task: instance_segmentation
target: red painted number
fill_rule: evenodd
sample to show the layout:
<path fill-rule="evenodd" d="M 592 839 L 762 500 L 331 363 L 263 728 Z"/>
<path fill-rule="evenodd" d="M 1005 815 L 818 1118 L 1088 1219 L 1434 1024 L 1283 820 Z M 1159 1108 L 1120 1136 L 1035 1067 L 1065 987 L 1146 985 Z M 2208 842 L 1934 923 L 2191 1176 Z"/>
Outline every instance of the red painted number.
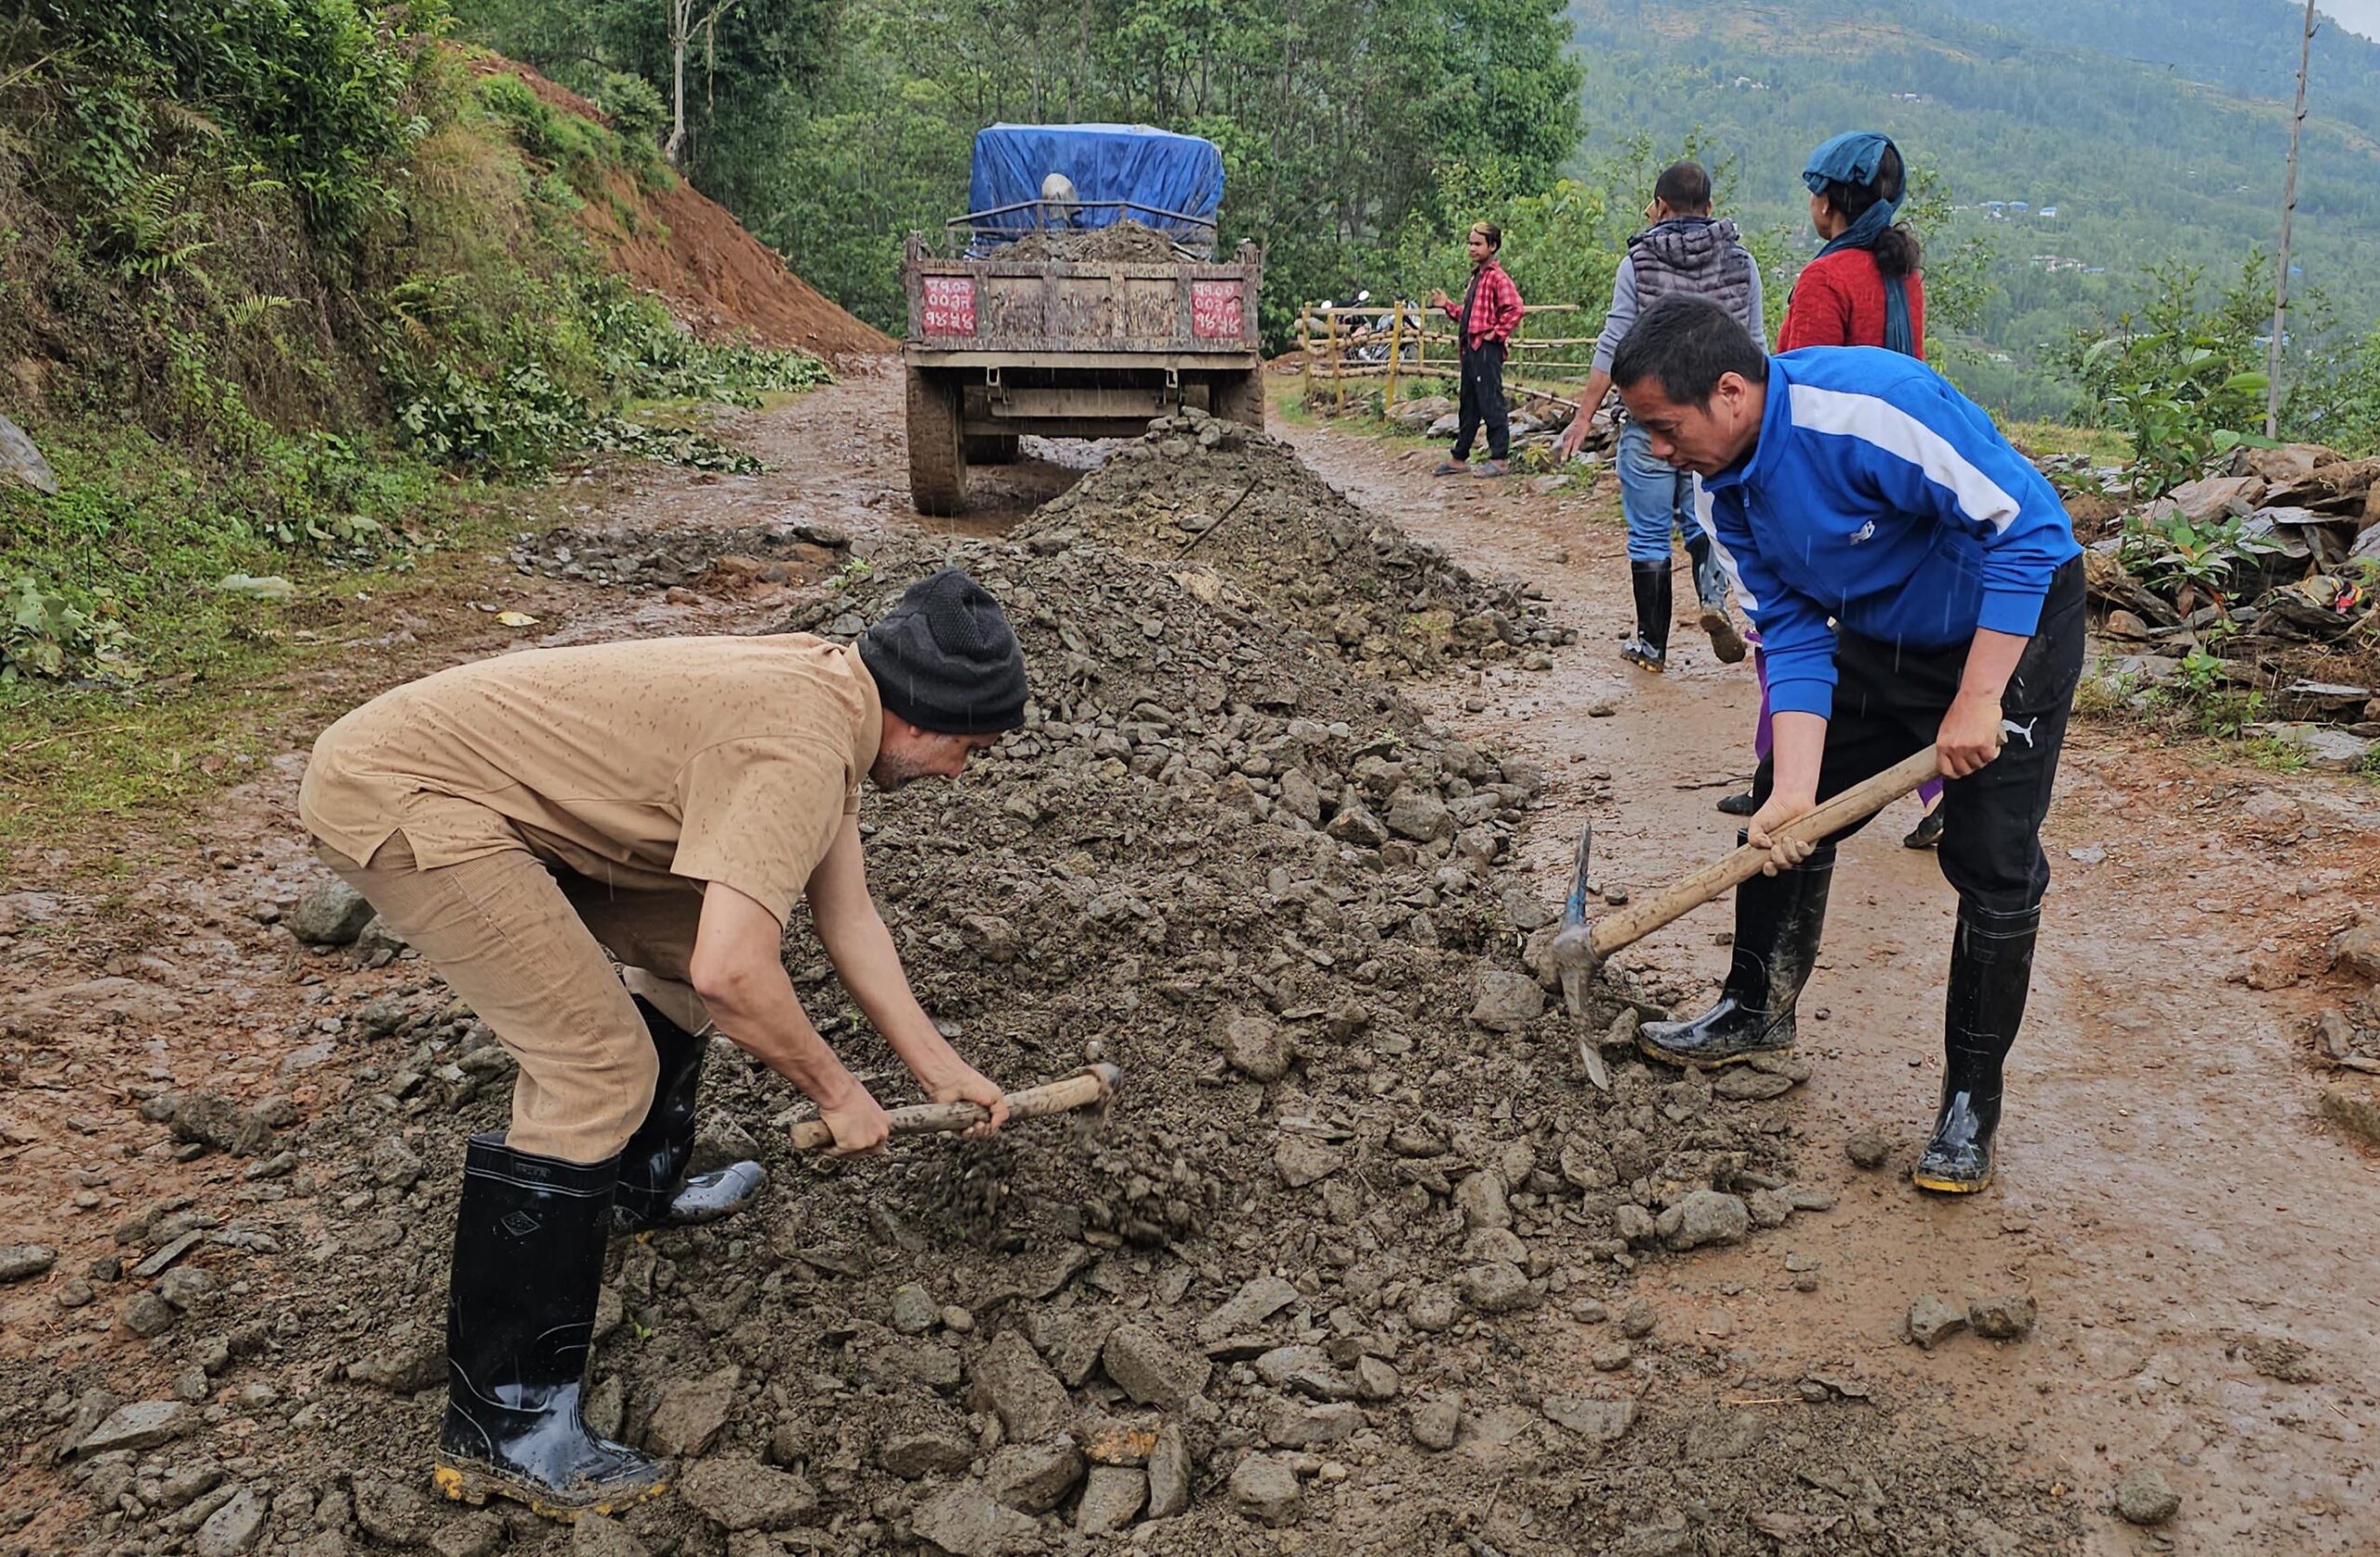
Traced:
<path fill-rule="evenodd" d="M 1241 284 L 1236 282 L 1194 282 L 1191 285 L 1194 336 L 1205 339 L 1236 339 L 1245 335 Z"/>
<path fill-rule="evenodd" d="M 977 331 L 974 280 L 967 277 L 928 276 L 922 278 L 921 325 L 926 336 L 972 336 Z"/>

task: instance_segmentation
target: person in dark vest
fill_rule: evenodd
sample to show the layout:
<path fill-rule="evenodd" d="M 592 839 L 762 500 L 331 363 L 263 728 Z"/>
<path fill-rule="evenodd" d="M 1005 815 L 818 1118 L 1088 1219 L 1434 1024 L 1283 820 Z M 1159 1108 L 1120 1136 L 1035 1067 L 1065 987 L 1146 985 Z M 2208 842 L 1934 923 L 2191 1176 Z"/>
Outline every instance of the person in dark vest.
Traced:
<path fill-rule="evenodd" d="M 1434 468 L 1435 476 L 1469 472 L 1484 478 L 1504 475 L 1509 449 L 1509 420 L 1502 382 L 1502 368 L 1511 339 L 1523 321 L 1524 306 L 1519 292 L 1499 261 L 1502 231 L 1495 222 L 1482 220 L 1471 226 L 1466 244 L 1474 270 L 1460 307 L 1443 289 L 1434 290 L 1429 301 L 1457 323 L 1461 342 L 1459 429 L 1449 457 Z M 1474 441 L 1484 424 L 1489 457 L 1474 468 L 1468 462 Z"/>
<path fill-rule="evenodd" d="M 1642 310 L 1667 296 L 1690 295 L 1714 301 L 1740 322 L 1755 343 L 1765 349 L 1761 272 L 1732 221 L 1713 217 L 1711 178 L 1699 164 L 1681 160 L 1661 172 L 1646 212 L 1648 226 L 1631 239 L 1615 276 L 1613 300 L 1577 414 L 1556 446 L 1566 459 L 1582 446 L 1593 420 L 1612 388 L 1610 367 L 1615 354 Z M 1691 562 L 1701 624 L 1721 661 L 1734 664 L 1745 656 L 1745 641 L 1729 616 L 1726 579 L 1709 539 L 1694 518 L 1694 477 L 1653 457 L 1646 433 L 1631 422 L 1621 432 L 1615 461 L 1620 477 L 1635 610 L 1635 631 L 1621 649 L 1624 657 L 1654 672 L 1665 669 L 1672 616 L 1672 532 L 1682 532 Z"/>
<path fill-rule="evenodd" d="M 1776 344 L 1779 353 L 1812 346 L 1883 346 L 1923 362 L 1925 356 L 1922 247 L 1916 234 L 1895 219 L 1907 189 L 1902 155 L 1889 139 L 1876 132 L 1850 132 L 1827 140 L 1812 152 L 1801 176 L 1810 193 L 1810 222 L 1825 245 L 1793 283 Z M 1942 783 L 1937 778 L 1920 789 L 1921 820 L 1902 842 L 1914 850 L 1936 848 L 1942 838 Z M 1773 738 L 1765 659 L 1753 639 L 1753 664 L 1763 693 L 1753 742 L 1756 761 L 1768 757 Z M 1723 798 L 1718 808 L 1729 815 L 1750 816 L 1754 806 L 1747 792 Z"/>

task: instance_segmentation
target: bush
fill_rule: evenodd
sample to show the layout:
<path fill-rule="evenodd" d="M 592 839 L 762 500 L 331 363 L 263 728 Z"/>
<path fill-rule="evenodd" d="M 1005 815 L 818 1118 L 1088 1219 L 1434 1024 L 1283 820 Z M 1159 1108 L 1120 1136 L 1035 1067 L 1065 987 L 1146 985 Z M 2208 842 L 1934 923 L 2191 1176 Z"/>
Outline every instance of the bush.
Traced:
<path fill-rule="evenodd" d="M 608 72 L 603 77 L 592 99 L 609 119 L 615 132 L 629 142 L 657 147 L 671 122 L 670 109 L 658 89 L 642 76 L 622 72 Z"/>
<path fill-rule="evenodd" d="M 2210 304 L 2203 301 L 2202 273 L 2195 267 L 2169 265 L 2152 270 L 2148 290 L 2136 310 L 2121 315 L 2113 330 L 2100 336 L 2078 336 L 2062 352 L 2062 363 L 2081 383 L 2090 415 L 2124 433 L 2132 447 L 2128 474 L 2135 495 L 2151 495 L 2208 473 L 2239 446 L 2266 442 L 2248 429 L 2261 426 L 2268 383 L 2258 332 L 2270 326 L 2270 292 L 2267 260 L 2252 254 L 2236 281 Z"/>

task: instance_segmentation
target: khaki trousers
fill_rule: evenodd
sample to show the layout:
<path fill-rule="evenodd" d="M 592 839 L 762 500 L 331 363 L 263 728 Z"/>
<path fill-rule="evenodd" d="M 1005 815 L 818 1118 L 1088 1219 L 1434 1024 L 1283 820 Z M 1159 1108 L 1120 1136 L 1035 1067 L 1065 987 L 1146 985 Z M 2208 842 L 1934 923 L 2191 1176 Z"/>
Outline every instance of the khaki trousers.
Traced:
<path fill-rule="evenodd" d="M 599 1163 L 616 1155 L 647 1116 L 658 1066 L 651 1036 L 630 996 L 641 995 L 691 1033 L 708 1026 L 708 1015 L 687 980 L 702 902 L 699 890 L 622 891 L 547 863 L 526 844 L 451 866 L 420 869 L 405 835 L 398 831 L 364 865 L 318 842 L 317 851 L 333 870 L 365 897 L 488 1025 L 519 1063 L 508 1142 L 517 1150 L 580 1164 Z M 605 951 L 625 965 L 615 977 Z"/>

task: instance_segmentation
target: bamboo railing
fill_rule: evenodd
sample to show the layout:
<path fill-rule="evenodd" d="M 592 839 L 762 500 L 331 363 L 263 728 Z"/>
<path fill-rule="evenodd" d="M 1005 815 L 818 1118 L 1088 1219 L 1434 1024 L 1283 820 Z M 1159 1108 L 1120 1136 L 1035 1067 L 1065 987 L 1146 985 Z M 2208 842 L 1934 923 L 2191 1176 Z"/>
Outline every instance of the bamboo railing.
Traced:
<path fill-rule="evenodd" d="M 1349 384 L 1382 379 L 1382 411 L 1394 406 L 1414 381 L 1460 377 L 1459 326 L 1441 310 L 1403 301 L 1390 304 L 1306 305 L 1302 309 L 1298 334 L 1305 401 L 1329 398 L 1339 412 L 1345 409 Z M 1580 311 L 1577 304 L 1524 305 L 1523 332 L 1510 342 L 1505 370 L 1508 384 L 1535 397 L 1576 409 L 1576 401 L 1532 386 L 1531 380 L 1562 384 L 1583 381 L 1592 373 L 1591 359 L 1598 336 L 1528 334 L 1531 320 L 1545 319 L 1544 328 L 1558 328 Z"/>

